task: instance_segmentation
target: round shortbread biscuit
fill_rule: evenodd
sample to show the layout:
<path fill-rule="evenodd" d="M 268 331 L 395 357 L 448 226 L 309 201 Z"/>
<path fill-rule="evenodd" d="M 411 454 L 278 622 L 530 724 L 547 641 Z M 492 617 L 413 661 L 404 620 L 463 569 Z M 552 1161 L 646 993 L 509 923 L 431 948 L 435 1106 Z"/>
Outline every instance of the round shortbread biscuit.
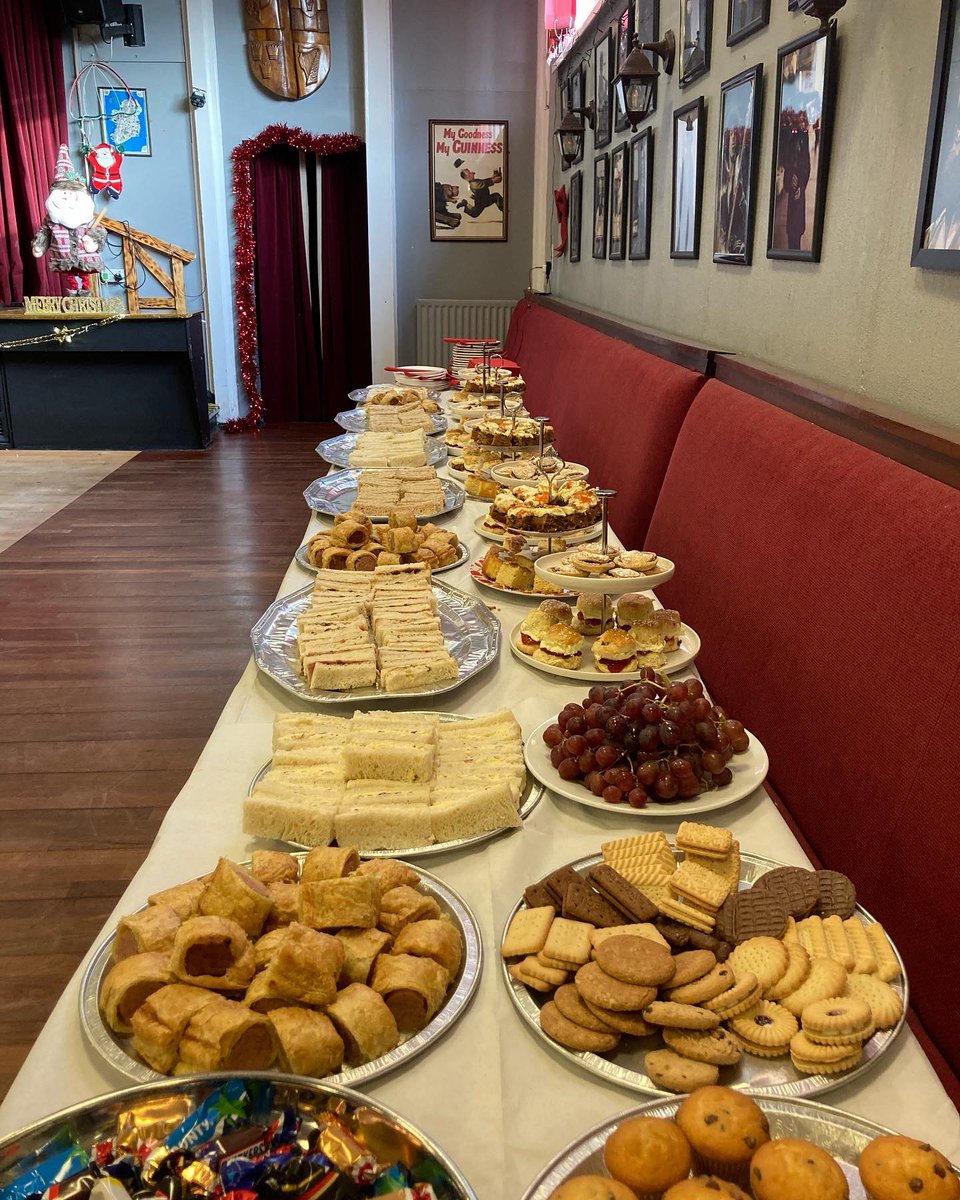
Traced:
<path fill-rule="evenodd" d="M 734 986 L 711 1000 L 704 1002 L 704 1008 L 715 1013 L 723 1020 L 736 1016 L 755 1005 L 761 998 L 761 990 L 756 976 L 748 972 L 736 980 Z"/>
<path fill-rule="evenodd" d="M 553 996 L 553 1000 L 562 1015 L 568 1020 L 588 1030 L 598 1033 L 606 1033 L 615 1032 L 614 1028 L 605 1022 L 587 1007 L 574 984 L 564 984 L 556 990 Z"/>
<path fill-rule="evenodd" d="M 595 960 L 606 974 L 627 984 L 655 987 L 670 981 L 674 973 L 673 958 L 668 948 L 647 938 L 625 935 L 616 935 L 602 941 L 594 950 Z"/>
<path fill-rule="evenodd" d="M 541 1009 L 539 1014 L 540 1026 L 547 1035 L 562 1045 L 576 1051 L 589 1051 L 600 1054 L 610 1052 L 618 1045 L 620 1038 L 618 1033 L 599 1033 L 586 1029 L 565 1018 L 553 1001 L 548 1001 Z"/>
<path fill-rule="evenodd" d="M 810 968 L 810 955 L 800 942 L 787 943 L 789 962 L 785 974 L 772 986 L 764 990 L 765 998 L 778 1001 L 798 989 L 807 978 Z"/>
<path fill-rule="evenodd" d="M 827 958 L 815 957 L 811 959 L 810 970 L 805 981 L 797 990 L 782 998 L 781 1003 L 798 1018 L 806 1006 L 818 1000 L 825 999 L 843 992 L 848 974 L 842 965 Z"/>
<path fill-rule="evenodd" d="M 692 950 L 673 955 L 674 974 L 670 982 L 672 988 L 683 986 L 703 977 L 716 965 L 717 960 L 715 955 L 709 950 Z"/>
<path fill-rule="evenodd" d="M 584 1000 L 584 1004 L 594 1015 L 608 1026 L 618 1032 L 638 1037 L 649 1036 L 660 1031 L 655 1027 L 644 1021 L 639 1013 L 623 1012 L 615 1012 L 595 1005 L 588 1001 Z"/>
<path fill-rule="evenodd" d="M 871 975 L 850 974 L 847 978 L 844 995 L 857 997 L 865 1001 L 870 1007 L 877 1029 L 888 1029 L 896 1025 L 903 1013 L 903 1001 L 890 985 Z"/>
<path fill-rule="evenodd" d="M 829 1045 L 863 1041 L 872 1035 L 875 1027 L 872 1011 L 866 1001 L 854 996 L 831 998 L 815 1002 L 802 1009 L 801 1020 L 803 1029 L 810 1039 L 816 1042 Z"/>
<path fill-rule="evenodd" d="M 748 939 L 735 948 L 728 961 L 738 977 L 749 971 L 756 976 L 762 991 L 773 986 L 784 976 L 789 964 L 789 952 L 782 942 L 772 937 L 761 936 Z"/>
<path fill-rule="evenodd" d="M 786 1054 L 791 1039 L 799 1030 L 798 1021 L 789 1011 L 772 1001 L 762 1000 L 758 1005 L 735 1017 L 729 1019 L 729 1029 L 746 1043 Z"/>
<path fill-rule="evenodd" d="M 597 962 L 589 962 L 578 970 L 575 977 L 576 986 L 584 1000 L 601 1008 L 622 1012 L 637 1012 L 649 1004 L 656 994 L 656 988 L 626 983 L 607 974 Z M 640 941 L 643 939 L 630 939 Z"/>
<path fill-rule="evenodd" d="M 719 1066 L 728 1066 L 738 1064 L 743 1054 L 738 1040 L 723 1028 L 701 1031 L 672 1028 L 663 1028 L 663 1038 L 669 1048 L 689 1059 Z"/>
<path fill-rule="evenodd" d="M 645 1056 L 644 1069 L 651 1080 L 659 1087 L 672 1092 L 692 1092 L 698 1088 L 717 1084 L 719 1077 L 719 1068 L 715 1065 L 692 1061 L 670 1050 L 649 1051 Z"/>
<path fill-rule="evenodd" d="M 733 987 L 736 981 L 734 970 L 727 964 L 717 964 L 707 974 L 691 983 L 677 987 L 670 987 L 665 994 L 668 1000 L 688 1004 L 697 1004 L 715 998 Z"/>
<path fill-rule="evenodd" d="M 716 1028 L 721 1020 L 716 1014 L 696 1006 L 668 1001 L 655 1001 L 646 1005 L 642 1011 L 643 1018 L 651 1024 L 673 1028 L 692 1030 L 706 1030 Z"/>

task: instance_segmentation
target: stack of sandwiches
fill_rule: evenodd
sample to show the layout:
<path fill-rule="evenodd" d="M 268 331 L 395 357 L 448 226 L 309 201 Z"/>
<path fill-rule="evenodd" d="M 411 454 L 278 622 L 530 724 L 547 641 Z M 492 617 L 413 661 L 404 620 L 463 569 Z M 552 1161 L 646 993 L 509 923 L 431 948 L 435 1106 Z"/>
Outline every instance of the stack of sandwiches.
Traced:
<path fill-rule="evenodd" d="M 337 842 L 364 850 L 413 848 L 520 826 L 518 807 L 526 780 L 520 727 L 509 710 L 460 721 L 441 722 L 436 714 L 381 712 L 356 713 L 351 719 L 286 712 L 275 717 L 272 767 L 244 803 L 244 830 L 250 835 L 314 846 Z"/>
<path fill-rule="evenodd" d="M 349 454 L 349 466 L 354 467 L 374 467 L 378 468 L 412 466 L 425 466 L 427 462 L 426 454 L 425 437 L 423 430 L 407 432 L 366 432 L 356 435 L 355 449 Z"/>
<path fill-rule="evenodd" d="M 425 412 L 422 403 L 418 401 L 392 406 L 374 405 L 368 407 L 366 414 L 367 429 L 372 432 L 402 432 L 433 429 L 433 422 Z"/>
<path fill-rule="evenodd" d="M 411 510 L 417 517 L 433 515 L 442 512 L 445 507 L 445 498 L 436 470 L 432 467 L 415 467 L 398 470 L 382 470 L 362 472 L 359 477 L 356 500 L 353 507 L 371 517 L 381 517 L 396 509 Z"/>

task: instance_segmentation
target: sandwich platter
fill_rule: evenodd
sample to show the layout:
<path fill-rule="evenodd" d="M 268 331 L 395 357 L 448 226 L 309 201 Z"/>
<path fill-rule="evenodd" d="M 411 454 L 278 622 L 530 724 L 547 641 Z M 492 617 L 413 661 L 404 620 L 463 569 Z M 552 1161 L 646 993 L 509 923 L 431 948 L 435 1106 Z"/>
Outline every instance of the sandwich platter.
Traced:
<path fill-rule="evenodd" d="M 527 538 L 529 544 L 537 543 L 545 547 L 550 541 L 555 542 L 563 539 L 568 546 L 577 545 L 594 540 L 600 535 L 600 523 L 570 532 L 558 532 L 551 534 L 528 531 L 511 530 L 503 526 L 496 527 L 488 522 L 488 513 L 477 517 L 474 522 L 474 530 L 483 537 L 490 541 L 502 543 L 507 533 L 520 533 Z M 565 578 L 556 586 L 565 587 L 570 585 L 570 578 Z M 632 588 L 626 590 L 637 591 L 638 579 L 632 579 Z M 584 581 L 578 578 L 574 582 L 580 591 L 579 584 Z M 551 578 L 548 582 L 555 582 Z"/>
<path fill-rule="evenodd" d="M 348 432 L 361 432 L 367 430 L 368 426 L 366 409 L 362 407 L 356 409 L 339 412 L 335 417 L 335 423 Z M 442 414 L 436 413 L 423 414 L 429 424 L 423 428 L 426 434 L 435 434 L 445 431 L 448 425 L 448 418 Z M 389 408 L 384 408 L 384 412 L 389 412 Z"/>
<path fill-rule="evenodd" d="M 536 573 L 552 586 L 570 588 L 578 592 L 591 592 L 615 595 L 638 591 L 648 591 L 669 581 L 674 575 L 676 568 L 674 562 L 662 556 L 658 556 L 658 570 L 654 573 L 623 578 L 615 578 L 608 575 L 586 576 L 575 576 L 561 572 L 557 568 L 562 561 L 569 557 L 567 552 L 542 556 L 536 563 Z"/>
<path fill-rule="evenodd" d="M 373 384 L 366 387 L 351 390 L 348 394 L 348 399 L 356 405 L 366 404 L 371 395 L 381 392 L 398 390 L 398 386 L 406 386 L 394 384 Z M 441 392 L 431 388 L 427 388 L 422 384 L 409 385 L 424 391 L 426 399 L 439 403 L 441 399 Z"/>
<path fill-rule="evenodd" d="M 350 511 L 357 499 L 359 478 L 362 470 L 377 470 L 377 468 L 347 468 L 329 474 L 312 482 L 303 493 L 308 506 L 319 515 L 333 517 Z M 455 481 L 440 477 L 439 481 L 444 497 L 444 507 L 439 512 L 419 516 L 418 520 L 422 522 L 457 511 L 463 507 L 465 492 L 463 486 Z M 369 517 L 373 523 L 386 523 L 387 515 Z"/>
<path fill-rule="evenodd" d="M 903 1011 L 897 1024 L 890 1030 L 879 1030 L 864 1044 L 862 1061 L 852 1069 L 834 1074 L 808 1075 L 797 1072 L 789 1058 L 761 1058 L 745 1053 L 737 1066 L 721 1068 L 720 1084 L 741 1090 L 749 1090 L 753 1095 L 796 1099 L 813 1096 L 850 1083 L 872 1069 L 891 1046 L 904 1023 L 909 998 L 906 972 L 900 953 L 894 948 L 901 970 L 900 978 L 891 985 L 903 1001 Z M 513 1004 L 524 1023 L 549 1049 L 576 1067 L 632 1091 L 653 1095 L 668 1096 L 643 1071 L 645 1052 L 660 1045 L 651 1038 L 625 1037 L 620 1046 L 608 1056 L 567 1049 L 544 1033 L 539 1024 L 540 1004 L 549 999 L 550 994 L 541 994 L 535 999 L 530 989 L 509 974 L 507 961 L 501 956 L 501 975 Z M 764 874 L 785 864 L 741 851 L 740 891 L 747 888 Z M 575 870 L 580 871 L 603 861 L 602 855 L 591 855 L 568 864 Z M 526 905 L 522 898 L 511 911 L 504 926 L 501 943 L 515 913 Z M 865 924 L 873 924 L 874 918 L 858 905 L 855 912 Z"/>
<path fill-rule="evenodd" d="M 511 831 L 507 829 L 501 829 L 430 845 L 399 849 L 371 850 L 360 850 L 361 858 L 398 858 L 407 859 L 425 857 L 457 850 L 496 838 Z M 533 812 L 542 798 L 545 790 L 542 784 L 528 772 L 526 783 L 520 799 L 518 813 L 523 821 Z M 251 780 L 248 790 L 248 795 L 252 794 L 255 787 L 268 772 L 273 762 L 268 761 Z M 437 713 L 442 723 L 465 721 L 470 719 L 467 714 Z M 311 849 L 296 843 L 277 843 L 305 850 Z"/>
<path fill-rule="evenodd" d="M 315 448 L 318 455 L 334 466 L 348 467 L 351 454 L 356 450 L 359 433 L 346 433 L 324 440 Z M 447 456 L 447 449 L 442 440 L 425 437 L 425 448 L 426 465 L 436 465 L 444 462 Z M 386 468 L 367 467 L 361 469 L 389 469 L 394 465 L 389 463 Z M 408 466 L 416 464 L 398 464 L 398 466 Z"/>
<path fill-rule="evenodd" d="M 520 629 L 522 622 L 518 622 L 511 632 L 509 640 L 511 650 L 516 657 L 531 667 L 562 678 L 612 684 L 622 681 L 635 681 L 641 678 L 641 668 L 631 671 L 613 673 L 601 671 L 596 668 L 592 653 L 594 638 L 584 635 L 584 646 L 581 666 L 573 670 L 538 661 L 520 649 Z M 679 649 L 665 653 L 665 666 L 659 669 L 670 675 L 693 662 L 701 649 L 701 642 L 698 634 L 686 624 L 682 624 Z M 541 599 L 555 598 L 538 594 Z M 527 595 L 534 593 L 517 593 Z"/>
<path fill-rule="evenodd" d="M 853 1114 L 812 1100 L 778 1098 L 765 1091 L 749 1090 L 768 1118 L 771 1138 L 795 1138 L 811 1142 L 833 1156 L 846 1178 L 849 1190 L 849 1200 L 866 1200 L 867 1196 L 859 1176 L 858 1161 L 868 1142 L 894 1131 Z M 583 1175 L 610 1176 L 604 1164 L 603 1150 L 607 1139 L 623 1121 L 638 1116 L 673 1119 L 683 1099 L 681 1095 L 667 1100 L 654 1100 L 620 1113 L 595 1126 L 570 1144 L 546 1166 L 522 1196 L 522 1200 L 546 1200 L 567 1180 Z"/>
<path fill-rule="evenodd" d="M 552 717 L 537 728 L 526 741 L 524 751 L 527 768 L 551 792 L 581 805 L 627 819 L 682 820 L 695 815 L 723 809 L 749 796 L 761 786 L 770 767 L 767 752 L 756 736 L 748 730 L 750 743 L 746 752 L 734 756 L 727 764 L 734 777 L 729 784 L 702 793 L 694 798 L 669 801 L 650 801 L 646 807 L 638 809 L 624 803 L 610 804 L 595 796 L 578 781 L 568 782 L 563 780 L 551 763 L 549 750 L 542 737 L 543 731 L 557 719 Z M 613 680 L 615 676 L 603 675 L 604 681 Z M 575 678 L 580 672 L 565 672 Z"/>
<path fill-rule="evenodd" d="M 310 689 L 299 672 L 296 617 L 310 608 L 312 583 L 274 602 L 250 631 L 254 658 L 259 669 L 286 691 L 311 704 L 356 704 L 366 701 L 389 701 L 438 695 L 453 690 L 494 662 L 499 650 L 500 624 L 488 607 L 479 600 L 437 579 L 432 584 L 446 648 L 457 662 L 459 678 L 409 691 L 389 691 L 370 686 L 341 691 Z"/>
<path fill-rule="evenodd" d="M 324 1083 L 347 1086 L 363 1084 L 401 1066 L 427 1049 L 446 1033 L 463 1014 L 479 983 L 482 960 L 481 941 L 476 917 L 459 894 L 428 872 L 417 870 L 422 879 L 418 889 L 436 900 L 442 912 L 460 931 L 464 946 L 463 961 L 452 991 L 432 1021 L 423 1029 L 383 1056 L 356 1067 L 346 1067 L 338 1074 L 325 1077 Z M 98 947 L 88 965 L 81 981 L 79 1003 L 81 1027 L 89 1043 L 111 1066 L 132 1079 L 145 1082 L 165 1078 L 133 1054 L 129 1039 L 114 1033 L 103 1020 L 99 1002 L 103 980 L 111 965 L 114 935 L 110 934 Z M 307 856 L 301 853 L 296 856 L 302 861 Z"/>
<path fill-rule="evenodd" d="M 433 575 L 451 570 L 464 564 L 470 557 L 468 547 L 460 541 L 457 558 L 444 566 L 432 568 Z M 316 573 L 319 569 L 310 562 L 307 556 L 308 544 L 303 544 L 297 550 L 295 556 L 298 565 L 309 572 Z"/>

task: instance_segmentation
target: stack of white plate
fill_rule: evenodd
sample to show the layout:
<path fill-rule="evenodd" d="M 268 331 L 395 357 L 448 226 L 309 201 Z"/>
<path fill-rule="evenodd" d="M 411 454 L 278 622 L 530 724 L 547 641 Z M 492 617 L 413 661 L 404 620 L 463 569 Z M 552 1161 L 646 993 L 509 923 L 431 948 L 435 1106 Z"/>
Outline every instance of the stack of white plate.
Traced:
<path fill-rule="evenodd" d="M 482 357 L 484 350 L 484 344 L 476 338 L 450 341 L 450 368 L 451 374 L 456 375 L 467 368 L 469 361 L 474 358 Z M 498 341 L 489 347 L 492 353 L 497 354 L 501 352 L 500 342 Z"/>
<path fill-rule="evenodd" d="M 429 388 L 445 382 L 447 374 L 445 368 L 436 366 L 410 365 L 398 369 L 393 372 L 395 381 L 398 385 L 415 387 L 420 386 Z"/>

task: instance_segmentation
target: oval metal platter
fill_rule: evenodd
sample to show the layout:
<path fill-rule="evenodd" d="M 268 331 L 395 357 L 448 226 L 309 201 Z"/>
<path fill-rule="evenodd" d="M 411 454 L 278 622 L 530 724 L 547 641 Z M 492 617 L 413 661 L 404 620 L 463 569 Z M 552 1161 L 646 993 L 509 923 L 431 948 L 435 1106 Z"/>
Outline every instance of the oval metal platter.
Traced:
<path fill-rule="evenodd" d="M 348 393 L 348 399 L 355 404 L 359 405 L 366 404 L 373 393 L 405 389 L 408 385 L 395 384 L 375 384 L 353 390 Z M 443 393 L 439 390 L 414 385 L 420 391 L 424 393 L 426 398 L 436 403 L 440 402 Z"/>
<path fill-rule="evenodd" d="M 865 1044 L 861 1063 L 851 1070 L 830 1075 L 803 1075 L 794 1068 L 789 1057 L 765 1059 L 745 1054 L 736 1068 L 721 1068 L 720 1084 L 749 1092 L 755 1096 L 791 1099 L 810 1097 L 853 1082 L 872 1069 L 894 1042 L 904 1023 L 909 1000 L 906 970 L 898 950 L 894 947 L 901 970 L 900 978 L 891 985 L 903 1001 L 903 1012 L 895 1028 L 876 1032 Z M 634 1092 L 667 1097 L 642 1070 L 646 1049 L 657 1048 L 652 1040 L 625 1036 L 610 1057 L 567 1049 L 546 1035 L 539 1025 L 539 1003 L 530 990 L 511 976 L 501 955 L 501 974 L 511 1000 L 524 1023 L 550 1050 L 582 1070 Z M 741 851 L 741 890 L 767 872 L 785 864 Z M 603 861 L 601 855 L 591 855 L 569 864 L 577 871 Z M 856 914 L 867 924 L 874 923 L 874 918 L 858 905 Z M 521 900 L 510 913 L 501 936 L 500 944 L 513 916 L 525 903 Z M 541 1003 L 549 999 L 549 994 L 537 994 Z"/>
<path fill-rule="evenodd" d="M 307 505 L 315 512 L 323 516 L 334 517 L 348 512 L 356 502 L 359 477 L 362 470 L 377 470 L 377 468 L 347 468 L 322 477 L 312 482 L 303 493 Z M 457 481 L 439 477 L 445 503 L 443 508 L 437 512 L 420 516 L 417 520 L 426 521 L 458 511 L 464 506 L 465 490 Z M 374 524 L 386 523 L 387 515 L 369 517 Z"/>
<path fill-rule="evenodd" d="M 470 556 L 468 548 L 464 543 L 460 541 L 457 558 L 446 566 L 432 568 L 432 574 L 436 575 L 456 568 L 467 562 Z M 297 550 L 295 556 L 298 565 L 310 572 L 316 573 L 319 569 L 309 562 L 307 555 L 308 545 L 303 543 Z"/>
<path fill-rule="evenodd" d="M 346 468 L 351 465 L 349 460 L 357 445 L 358 433 L 346 433 L 324 440 L 315 448 L 318 455 L 333 465 Z M 447 455 L 447 448 L 443 440 L 426 437 L 425 442 L 426 465 L 437 465 L 445 462 Z M 362 469 L 391 469 L 392 464 L 386 464 L 382 467 L 368 467 Z"/>
<path fill-rule="evenodd" d="M 339 426 L 348 432 L 362 432 L 368 430 L 367 407 L 361 407 L 337 413 L 334 419 Z M 425 433 L 429 435 L 443 432 L 448 428 L 449 418 L 441 413 L 425 413 L 426 423 L 423 427 Z M 373 407 L 389 413 L 390 408 L 383 406 Z"/>
<path fill-rule="evenodd" d="M 499 651 L 500 622 L 482 601 L 438 580 L 432 583 L 445 645 L 458 664 L 458 679 L 416 690 L 391 692 L 375 687 L 358 688 L 347 691 L 317 690 L 309 688 L 299 671 L 296 617 L 308 609 L 312 583 L 274 602 L 250 631 L 253 653 L 258 668 L 288 692 L 312 704 L 356 704 L 362 701 L 386 701 L 434 696 L 453 690 L 494 662 Z"/>
<path fill-rule="evenodd" d="M 427 1026 L 381 1057 L 356 1067 L 349 1067 L 329 1077 L 325 1081 L 335 1085 L 356 1086 L 390 1072 L 426 1050 L 445 1034 L 463 1014 L 479 983 L 482 961 L 481 939 L 476 918 L 461 896 L 432 874 L 418 869 L 421 879 L 420 890 L 433 897 L 447 916 L 460 930 L 464 946 L 463 961 L 453 988 L 443 1006 Z M 80 1020 L 84 1034 L 91 1045 L 110 1065 L 130 1078 L 144 1082 L 165 1078 L 133 1055 L 131 1039 L 115 1034 L 102 1019 L 99 1002 L 102 981 L 111 965 L 113 938 L 112 933 L 96 950 L 83 975 L 79 998 Z M 307 854 L 301 853 L 295 856 L 302 862 Z"/>

